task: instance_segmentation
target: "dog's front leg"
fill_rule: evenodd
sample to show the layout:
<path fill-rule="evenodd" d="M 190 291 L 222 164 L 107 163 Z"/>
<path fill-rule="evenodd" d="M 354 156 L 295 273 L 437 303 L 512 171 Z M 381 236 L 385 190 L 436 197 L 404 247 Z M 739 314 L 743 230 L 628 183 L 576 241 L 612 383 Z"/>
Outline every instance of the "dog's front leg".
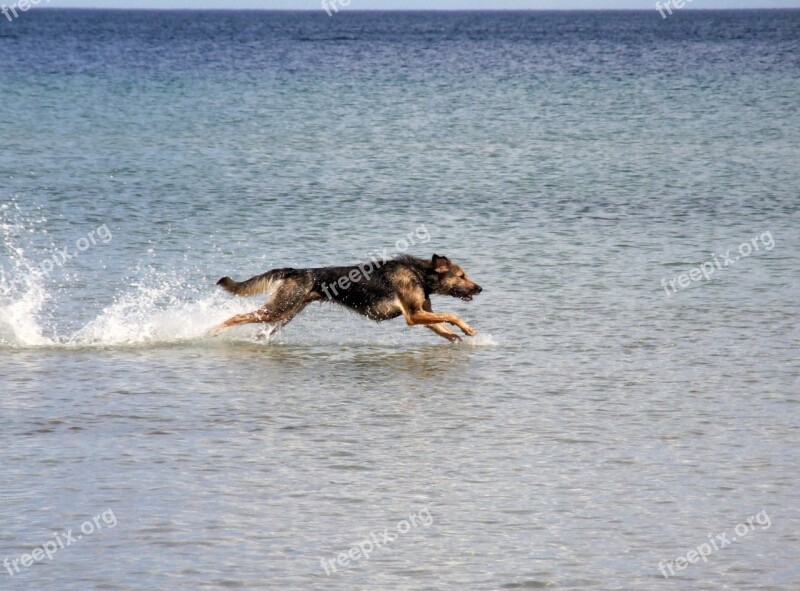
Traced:
<path fill-rule="evenodd" d="M 445 314 L 453 319 L 452 320 L 451 323 L 460 328 L 465 335 L 471 336 L 475 336 L 476 332 L 473 328 L 460 318 L 453 314 Z"/>
<path fill-rule="evenodd" d="M 426 327 L 434 332 L 439 335 L 447 339 L 451 342 L 460 342 L 462 339 L 456 334 L 447 328 L 444 323 L 434 324 L 426 325 Z"/>
<path fill-rule="evenodd" d="M 411 313 L 406 312 L 404 308 L 404 313 L 408 325 L 431 325 L 441 323 L 448 323 L 459 327 L 463 332 L 469 336 L 474 336 L 476 331 L 456 315 L 447 313 L 437 313 L 421 310 Z"/>

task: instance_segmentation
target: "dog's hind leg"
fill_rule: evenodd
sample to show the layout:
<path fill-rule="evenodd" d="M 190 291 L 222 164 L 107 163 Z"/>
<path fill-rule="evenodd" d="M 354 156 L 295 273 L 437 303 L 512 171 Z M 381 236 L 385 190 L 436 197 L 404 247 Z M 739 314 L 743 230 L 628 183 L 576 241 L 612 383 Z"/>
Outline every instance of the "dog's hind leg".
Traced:
<path fill-rule="evenodd" d="M 294 281 L 288 282 L 282 284 L 263 307 L 253 312 L 237 315 L 232 317 L 216 327 L 210 332 L 211 336 L 215 336 L 236 325 L 251 323 L 280 323 L 281 327 L 286 324 L 306 306 L 310 301 L 307 287 Z"/>
<path fill-rule="evenodd" d="M 446 327 L 445 323 L 434 324 L 426 325 L 426 327 L 434 332 L 439 335 L 447 339 L 452 342 L 458 342 L 462 341 L 461 337 L 460 337 L 452 331 Z"/>
<path fill-rule="evenodd" d="M 213 329 L 209 335 L 216 336 L 228 329 L 236 325 L 252 323 L 279 323 L 276 329 L 285 326 L 295 315 L 301 311 L 305 304 L 298 308 L 300 309 L 295 308 L 277 313 L 268 306 L 266 306 L 254 312 L 236 315 L 227 320 Z M 275 331 L 271 329 L 270 334 Z"/>
<path fill-rule="evenodd" d="M 269 327 L 264 330 L 259 332 L 256 336 L 256 338 L 264 340 L 268 339 L 272 335 L 284 327 L 293 319 L 296 314 L 294 314 L 288 318 L 283 320 L 276 323 L 272 323 Z"/>
<path fill-rule="evenodd" d="M 228 329 L 234 326 L 242 324 L 253 323 L 275 322 L 279 319 L 270 314 L 270 312 L 262 308 L 254 312 L 235 315 L 216 327 L 210 332 L 211 336 L 216 336 Z"/>

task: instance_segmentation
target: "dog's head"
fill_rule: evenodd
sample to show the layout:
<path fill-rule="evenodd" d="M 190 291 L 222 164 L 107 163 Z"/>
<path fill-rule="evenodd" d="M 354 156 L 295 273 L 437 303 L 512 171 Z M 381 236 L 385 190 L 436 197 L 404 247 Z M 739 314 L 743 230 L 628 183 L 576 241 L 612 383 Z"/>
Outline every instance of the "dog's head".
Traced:
<path fill-rule="evenodd" d="M 466 275 L 463 269 L 451 261 L 446 257 L 434 254 L 432 258 L 432 266 L 436 278 L 433 285 L 433 293 L 460 298 L 466 301 L 471 301 L 474 295 L 481 293 L 482 289 L 479 285 L 469 280 Z"/>

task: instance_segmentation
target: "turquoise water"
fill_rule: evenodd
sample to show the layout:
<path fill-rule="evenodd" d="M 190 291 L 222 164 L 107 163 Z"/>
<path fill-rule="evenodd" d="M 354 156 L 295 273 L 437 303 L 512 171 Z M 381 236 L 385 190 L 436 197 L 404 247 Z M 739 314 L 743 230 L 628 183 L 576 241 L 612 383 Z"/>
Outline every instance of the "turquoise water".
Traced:
<path fill-rule="evenodd" d="M 285 13 L 146 13 L 37 10 L 0 27 L 0 218 L 4 247 L 0 280 L 0 445 L 2 454 L 0 558 L 16 559 L 110 509 L 116 520 L 12 576 L 0 569 L 2 588 L 17 589 L 459 589 L 795 589 L 798 584 L 798 351 L 800 156 L 800 12 L 677 13 L 664 22 L 657 13 L 307 14 Z M 415 255 L 447 254 L 485 289 L 473 302 L 435 297 L 434 310 L 458 313 L 479 332 L 456 346 L 400 319 L 378 325 L 341 309 L 314 305 L 269 340 L 249 326 L 209 339 L 207 330 L 231 315 L 258 307 L 262 299 L 232 299 L 213 286 L 223 274 L 240 280 L 275 267 L 348 264 L 398 250 L 398 241 L 424 225 L 429 238 L 407 249 Z M 665 580 L 660 567 L 759 514 L 770 516 L 733 542 Z M 388 528 L 397 539 L 327 575 L 323 564 Z"/>

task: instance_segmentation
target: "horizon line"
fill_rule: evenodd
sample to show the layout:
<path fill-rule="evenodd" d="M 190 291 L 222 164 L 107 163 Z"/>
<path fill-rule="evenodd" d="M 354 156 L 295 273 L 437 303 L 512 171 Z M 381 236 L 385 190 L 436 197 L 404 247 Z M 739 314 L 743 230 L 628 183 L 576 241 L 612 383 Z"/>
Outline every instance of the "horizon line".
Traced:
<path fill-rule="evenodd" d="M 347 8 L 339 11 L 337 15 L 352 13 L 387 12 L 643 12 L 650 13 L 654 8 L 458 8 L 425 9 L 411 8 L 379 8 L 355 9 Z M 166 12 L 171 11 L 202 12 L 319 12 L 321 8 L 197 8 L 183 7 L 161 8 L 148 7 L 140 8 L 135 7 L 73 6 L 60 6 L 48 5 L 44 6 L 35 6 L 36 10 L 58 11 L 62 10 L 79 11 L 147 11 Z M 769 10 L 800 11 L 800 6 L 733 7 L 723 8 L 713 8 L 691 7 L 687 5 L 680 12 L 715 12 L 738 11 L 764 11 Z"/>

